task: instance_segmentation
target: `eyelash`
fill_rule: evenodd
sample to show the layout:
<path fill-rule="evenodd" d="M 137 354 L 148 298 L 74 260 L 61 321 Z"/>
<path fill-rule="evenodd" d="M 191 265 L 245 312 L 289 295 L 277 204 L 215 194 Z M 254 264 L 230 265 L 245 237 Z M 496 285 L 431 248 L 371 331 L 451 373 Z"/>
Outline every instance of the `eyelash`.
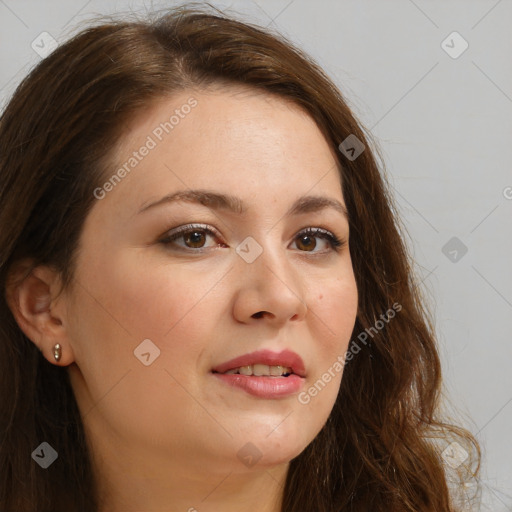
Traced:
<path fill-rule="evenodd" d="M 342 247 L 346 245 L 346 241 L 338 238 L 338 237 L 329 231 L 318 227 L 309 227 L 297 233 L 296 238 L 300 238 L 302 236 L 313 236 L 325 239 L 329 242 L 332 250 L 339 252 Z M 199 231 L 214 237 L 219 238 L 218 234 L 207 226 L 198 224 L 190 224 L 178 228 L 170 235 L 160 240 L 160 243 L 164 245 L 172 245 L 173 242 L 186 234 Z M 204 252 L 210 248 L 188 248 L 180 247 L 179 249 L 186 252 L 199 253 Z M 312 251 L 311 254 L 325 254 L 324 251 Z M 308 251 L 299 251 L 306 253 L 311 253 Z"/>

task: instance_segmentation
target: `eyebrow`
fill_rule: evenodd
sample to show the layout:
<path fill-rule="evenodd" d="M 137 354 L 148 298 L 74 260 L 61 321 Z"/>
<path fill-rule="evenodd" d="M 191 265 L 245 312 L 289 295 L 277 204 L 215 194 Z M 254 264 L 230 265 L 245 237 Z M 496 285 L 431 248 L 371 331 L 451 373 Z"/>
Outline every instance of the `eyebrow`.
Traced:
<path fill-rule="evenodd" d="M 161 205 L 182 201 L 200 204 L 212 209 L 219 210 L 224 210 L 241 215 L 243 215 L 247 212 L 247 208 L 241 199 L 235 196 L 215 192 L 207 190 L 192 190 L 180 191 L 167 195 L 156 201 L 146 205 L 143 205 L 138 214 L 142 213 Z M 320 211 L 328 208 L 332 208 L 343 215 L 348 221 L 348 213 L 346 208 L 342 203 L 335 199 L 324 196 L 302 196 L 295 201 L 285 215 L 285 217 Z"/>

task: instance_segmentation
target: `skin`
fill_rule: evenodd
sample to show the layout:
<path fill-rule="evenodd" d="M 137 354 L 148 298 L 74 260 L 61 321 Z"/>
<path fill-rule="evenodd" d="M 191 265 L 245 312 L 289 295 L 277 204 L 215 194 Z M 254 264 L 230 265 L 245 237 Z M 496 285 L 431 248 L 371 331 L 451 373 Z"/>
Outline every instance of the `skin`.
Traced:
<path fill-rule="evenodd" d="M 243 510 L 278 512 L 290 459 L 300 454 L 319 432 L 333 408 L 343 373 L 339 372 L 306 406 L 298 401 L 297 394 L 275 400 L 256 397 L 222 383 L 209 372 L 215 365 L 257 349 L 292 349 L 304 359 L 307 374 L 303 390 L 311 387 L 348 347 L 357 311 L 357 292 L 348 245 L 349 225 L 341 213 L 331 208 L 285 218 L 284 214 L 296 199 L 304 195 L 326 196 L 345 204 L 334 154 L 311 117 L 284 99 L 242 87 L 227 87 L 185 91 L 161 100 L 136 118 L 113 154 L 113 173 L 143 144 L 156 126 L 193 96 L 198 103 L 126 177 L 94 205 L 84 224 L 74 286 L 59 295 L 59 276 L 48 267 L 38 267 L 16 292 L 17 322 L 50 363 L 66 367 L 81 411 L 101 490 L 101 512 L 170 511 L 227 512 Z M 200 188 L 237 196 L 248 206 L 245 216 L 188 202 L 169 204 L 137 213 L 142 206 L 175 191 Z M 194 244 L 182 236 L 171 245 L 160 242 L 172 229 L 192 223 L 206 224 L 220 235 L 206 235 Z M 305 241 L 297 235 L 307 227 L 322 227 L 346 242 L 337 253 L 320 235 Z M 250 235 L 264 250 L 251 264 L 238 255 L 235 248 Z M 161 350 L 158 358 L 145 367 L 133 352 L 147 338 Z M 236 455 L 250 441 L 262 457 L 249 468 Z M 62 359 L 56 363 L 51 349 L 56 342 L 62 345 Z"/>

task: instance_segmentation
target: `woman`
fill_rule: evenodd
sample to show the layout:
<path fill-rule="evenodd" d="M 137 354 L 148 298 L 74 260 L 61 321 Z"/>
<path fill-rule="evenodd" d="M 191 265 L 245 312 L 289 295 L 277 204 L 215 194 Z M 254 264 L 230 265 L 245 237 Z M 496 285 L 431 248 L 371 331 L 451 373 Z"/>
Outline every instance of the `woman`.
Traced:
<path fill-rule="evenodd" d="M 478 471 L 479 447 L 469 432 L 441 421 L 437 414 L 441 373 L 433 330 L 417 290 L 390 198 L 366 136 L 336 87 L 309 58 L 282 38 L 223 15 L 182 6 L 151 22 L 112 22 L 86 29 L 44 59 L 20 85 L 2 115 L 0 126 L 1 324 L 2 377 L 0 510 L 15 511 L 232 511 L 459 511 L 448 489 L 449 469 L 456 468 L 461 485 Z"/>

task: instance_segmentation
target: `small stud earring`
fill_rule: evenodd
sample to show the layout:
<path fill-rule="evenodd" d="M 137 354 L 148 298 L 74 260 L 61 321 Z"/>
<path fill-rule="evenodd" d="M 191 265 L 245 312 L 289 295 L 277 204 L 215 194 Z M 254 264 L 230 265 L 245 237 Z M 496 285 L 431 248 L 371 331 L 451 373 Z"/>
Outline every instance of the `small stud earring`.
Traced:
<path fill-rule="evenodd" d="M 61 359 L 61 348 L 60 344 L 56 344 L 53 348 L 54 356 L 55 360 L 58 361 Z"/>

